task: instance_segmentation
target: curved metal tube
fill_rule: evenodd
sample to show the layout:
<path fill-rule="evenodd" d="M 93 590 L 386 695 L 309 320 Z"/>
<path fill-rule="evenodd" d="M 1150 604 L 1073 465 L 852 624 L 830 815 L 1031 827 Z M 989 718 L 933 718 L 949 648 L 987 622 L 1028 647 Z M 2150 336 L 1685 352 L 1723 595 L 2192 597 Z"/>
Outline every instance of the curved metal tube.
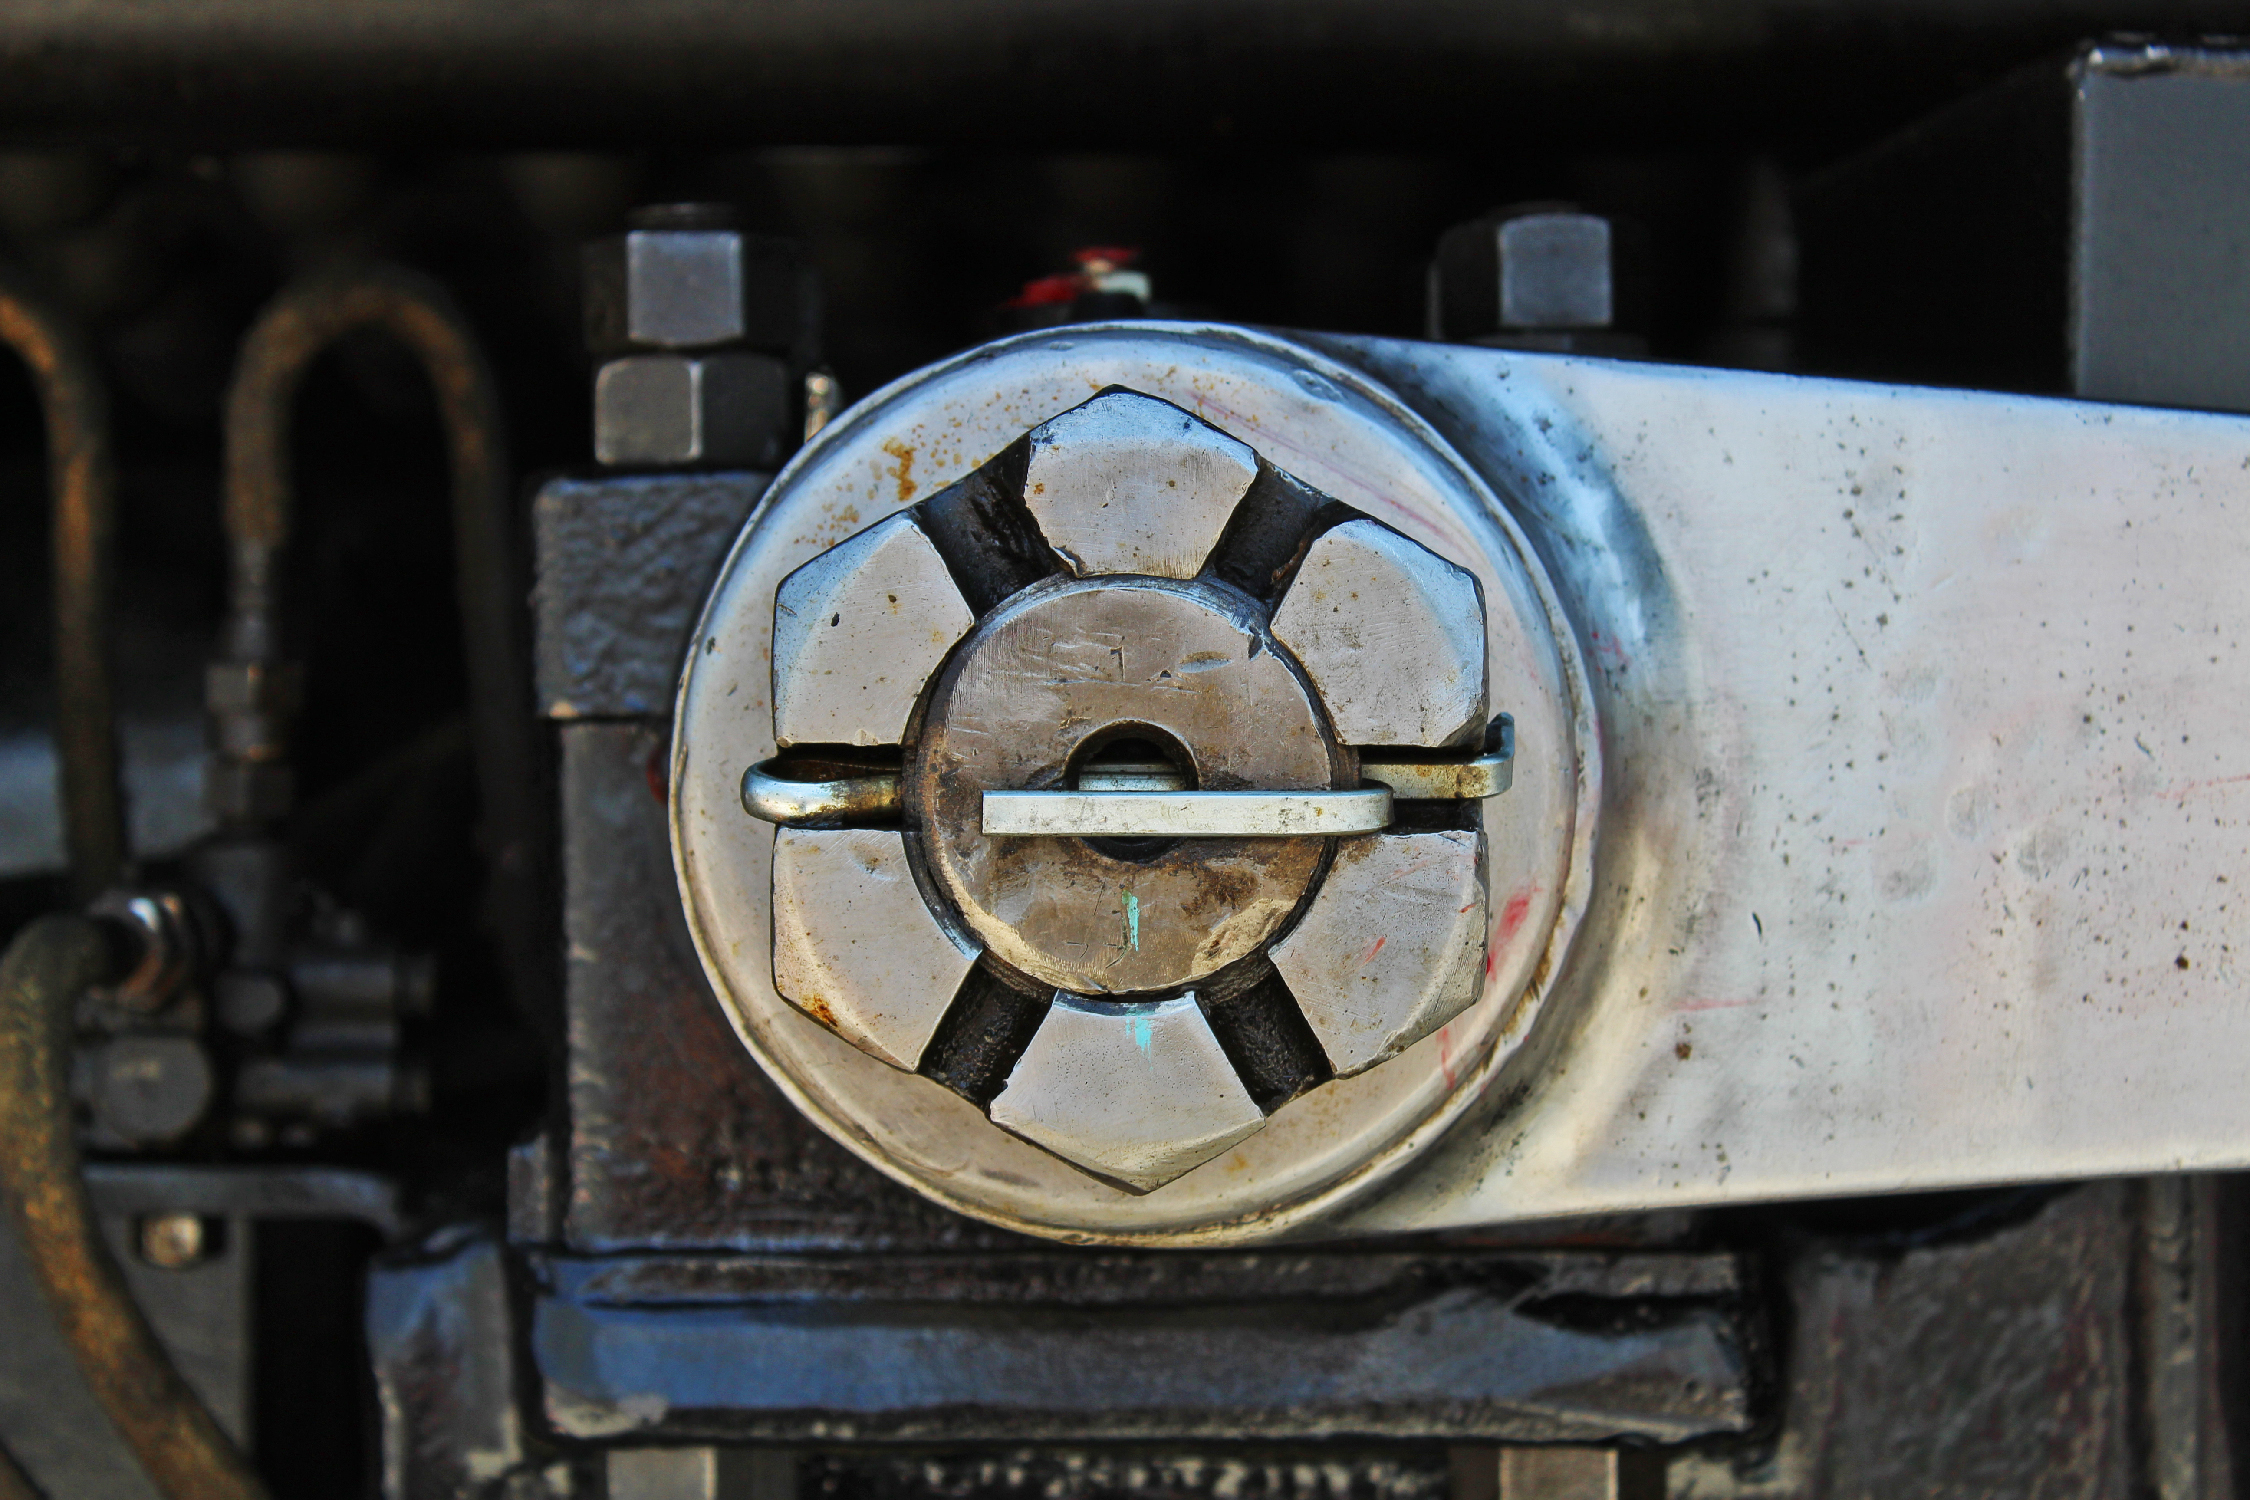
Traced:
<path fill-rule="evenodd" d="M 24 928 L 0 959 L 0 1175 L 27 1259 L 43 1289 L 59 1329 L 98 1402 L 162 1494 L 180 1500 L 264 1500 L 265 1491 L 246 1460 L 183 1380 L 132 1299 L 102 1234 L 81 1176 L 69 1101 L 69 1020 L 75 1000 L 89 986 L 114 977 L 119 960 L 98 921 L 74 916 L 48 916 Z"/>
<path fill-rule="evenodd" d="M 539 878 L 545 866 L 539 743 L 531 699 L 526 597 L 514 538 L 499 399 L 488 365 L 465 320 L 442 287 L 428 278 L 393 266 L 311 276 L 286 288 L 268 304 L 244 340 L 226 402 L 224 522 L 230 545 L 230 618 L 223 652 L 231 662 L 279 669 L 284 663 L 278 617 L 279 559 L 291 533 L 290 419 L 296 393 L 316 356 L 355 330 L 381 330 L 407 347 L 422 364 L 436 395 L 451 475 L 456 581 L 486 851 L 493 863 L 497 925 L 513 946 L 509 965 L 527 987 L 541 974 Z M 286 725 L 276 724 L 274 742 L 250 747 L 250 755 L 277 758 L 286 753 Z"/>
<path fill-rule="evenodd" d="M 0 340 L 19 355 L 30 373 L 43 412 L 52 508 L 51 541 L 54 580 L 56 732 L 65 838 L 74 893 L 83 902 L 119 881 L 124 873 L 127 845 L 120 780 L 113 679 L 109 655 L 111 571 L 115 483 L 104 390 L 92 351 L 71 321 L 12 277 L 0 275 Z"/>

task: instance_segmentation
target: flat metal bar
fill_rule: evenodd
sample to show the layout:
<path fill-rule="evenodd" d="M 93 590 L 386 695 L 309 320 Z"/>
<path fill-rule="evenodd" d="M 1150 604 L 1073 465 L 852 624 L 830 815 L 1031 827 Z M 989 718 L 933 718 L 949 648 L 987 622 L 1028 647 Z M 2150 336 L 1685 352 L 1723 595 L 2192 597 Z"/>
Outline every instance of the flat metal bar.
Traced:
<path fill-rule="evenodd" d="M 1342 835 L 1375 832 L 1389 825 L 1393 792 L 1387 786 L 1344 791 L 996 791 L 984 793 L 982 830 L 990 836 L 1159 837 L 1278 837 Z"/>
<path fill-rule="evenodd" d="M 1603 732 L 1602 859 L 1574 956 L 1554 956 L 1550 1041 L 1526 1051 L 1510 1115 L 1489 1129 L 1459 1129 L 1396 1190 L 1338 1225 L 1343 1231 L 1416 1230 L 1547 1216 L 2250 1165 L 2250 960 L 2250 605 L 2249 419 L 2071 402 L 1338 338 L 1324 340 L 1429 417 L 1510 499 L 1587 638 Z M 1495 951 L 1546 937 L 1502 929 Z M 1496 886 L 1495 912 L 1525 892 Z"/>

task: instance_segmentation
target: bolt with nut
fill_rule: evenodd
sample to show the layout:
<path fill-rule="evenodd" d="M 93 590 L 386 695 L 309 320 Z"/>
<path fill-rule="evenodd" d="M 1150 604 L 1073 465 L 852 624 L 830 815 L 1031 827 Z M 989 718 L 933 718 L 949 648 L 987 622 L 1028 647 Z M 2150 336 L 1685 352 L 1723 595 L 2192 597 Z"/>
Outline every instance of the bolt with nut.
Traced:
<path fill-rule="evenodd" d="M 599 360 L 593 390 L 595 455 L 604 466 L 646 468 L 773 467 L 803 432 L 796 365 L 803 356 L 810 305 L 802 260 L 792 242 L 741 230 L 730 211 L 718 205 L 683 204 L 636 210 L 625 233 L 592 243 L 584 253 L 584 321 L 588 348 Z"/>

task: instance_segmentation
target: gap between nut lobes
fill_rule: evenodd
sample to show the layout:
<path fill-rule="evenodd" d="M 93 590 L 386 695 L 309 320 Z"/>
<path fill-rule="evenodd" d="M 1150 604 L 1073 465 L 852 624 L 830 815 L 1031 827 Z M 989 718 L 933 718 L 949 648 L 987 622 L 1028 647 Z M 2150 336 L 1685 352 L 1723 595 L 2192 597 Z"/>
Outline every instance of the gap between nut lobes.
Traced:
<path fill-rule="evenodd" d="M 1487 752 L 1467 760 L 1361 760 L 1362 789 L 1342 792 L 1205 792 L 1188 790 L 1185 776 L 1166 763 L 1114 764 L 1087 773 L 1073 792 L 985 792 L 984 834 L 991 836 L 1299 837 L 1379 832 L 1392 823 L 1392 801 L 1472 801 L 1503 795 L 1513 784 L 1514 741 L 1512 716 L 1502 713 L 1487 730 Z M 855 767 L 831 758 L 784 755 L 753 763 L 741 778 L 741 806 L 753 817 L 782 826 L 819 828 L 883 822 L 897 818 L 901 809 L 901 772 Z M 1069 802 L 1091 808 L 1118 807 L 1245 809 L 1237 825 L 1189 827 L 1158 823 L 1125 825 L 1089 818 L 1085 827 L 1068 826 L 1065 819 L 1006 813 L 994 827 L 995 798 L 1003 808 L 1035 809 Z M 1331 822 L 1298 827 L 1258 826 L 1253 803 L 1283 801 L 1335 808 Z"/>

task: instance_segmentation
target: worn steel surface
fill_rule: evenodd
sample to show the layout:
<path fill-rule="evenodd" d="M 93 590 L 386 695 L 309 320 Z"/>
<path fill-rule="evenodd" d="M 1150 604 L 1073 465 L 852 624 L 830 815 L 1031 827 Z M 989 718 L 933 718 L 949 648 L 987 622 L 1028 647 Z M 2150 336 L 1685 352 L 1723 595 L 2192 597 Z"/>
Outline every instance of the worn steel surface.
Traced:
<path fill-rule="evenodd" d="M 992 1121 L 1099 1175 L 1145 1191 L 1159 1186 L 1217 1155 L 1264 1125 L 1265 1117 L 1236 1073 L 1193 994 L 1158 1002 L 1118 1005 L 1057 996 L 989 1109 Z"/>
<path fill-rule="evenodd" d="M 1593 662 L 1610 757 L 1600 872 L 1583 945 L 1561 979 L 1573 1023 L 1562 1065 L 1523 1074 L 1521 1103 L 1496 1129 L 1462 1134 L 1404 1190 L 1354 1222 L 1365 1228 L 1484 1222 L 1516 1216 L 2240 1164 L 2250 1160 L 2250 1110 L 2229 1069 L 2250 1041 L 2250 1012 L 2241 1003 L 2250 686 L 2238 584 L 2250 562 L 2249 423 L 2234 418 L 1351 340 L 1330 341 L 1427 412 L 1504 493 L 1550 562 Z"/>
<path fill-rule="evenodd" d="M 541 1257 L 531 1342 L 548 1417 L 567 1436 L 856 1440 L 1342 1436 L 1680 1440 L 1747 1427 L 1755 1366 L 1745 1329 L 1729 1310 L 1743 1283 L 1734 1257 L 1457 1252 L 1422 1255 L 1150 1257 L 1081 1254 L 852 1260 Z"/>
<path fill-rule="evenodd" d="M 976 620 L 924 530 L 908 515 L 893 515 L 825 553 L 784 580 L 775 599 L 773 720 L 777 742 L 785 746 L 805 742 L 872 746 L 900 744 L 919 695 L 947 653 Z"/>
<path fill-rule="evenodd" d="M 743 1039 L 813 1118 L 876 1163 L 933 1196 L 1007 1224 L 1087 1237 L 1248 1238 L 1312 1219 L 1384 1175 L 1485 1099 L 1494 1062 L 1525 1045 L 1587 892 L 1587 813 L 1601 778 L 1576 662 L 1526 546 L 1477 480 L 1410 412 L 1305 347 L 1238 330 L 1143 323 L 1061 330 L 975 351 L 861 402 L 802 452 L 746 530 L 712 599 L 683 687 L 672 769 L 676 862 L 693 932 Z M 848 1046 L 778 998 L 766 970 L 773 836 L 741 810 L 743 768 L 773 754 L 765 674 L 773 588 L 807 558 L 928 492 L 950 536 L 974 520 L 1014 551 L 970 592 L 978 608 L 1028 611 L 1097 587 L 1091 580 L 1036 583 L 1055 568 L 1052 555 L 995 526 L 988 490 L 1012 480 L 1025 432 L 1114 385 L 1154 395 L 1212 423 L 1263 458 L 1251 489 L 1253 536 L 1232 527 L 1216 580 L 1099 586 L 1114 597 L 1232 594 L 1254 615 L 1283 587 L 1326 499 L 1356 508 L 1474 575 L 1487 609 L 1486 674 L 1517 726 L 1515 787 L 1487 826 L 1485 885 L 1496 894 L 1478 1003 L 1382 1067 L 1330 1083 L 1326 1066 L 1275 1068 L 1267 1127 L 1210 1162 L 1146 1194 L 1094 1180 L 990 1125 L 973 1102 L 932 1079 L 909 1077 Z M 1053 740 L 1037 764 L 1060 783 L 1079 739 L 1062 731 L 1070 696 L 1049 690 L 1044 643 L 1007 682 L 1040 710 L 1006 702 L 1009 735 L 984 734 L 995 755 L 1023 735 Z M 1175 940 L 1142 902 L 1101 890 L 1110 956 L 1133 957 L 1132 910 L 1141 906 L 1140 950 Z M 1052 643 L 1085 653 L 1079 687 L 1107 693 L 1120 664 L 1082 619 Z M 1210 730 L 1261 743 L 1288 730 L 1268 713 L 1265 723 L 1215 723 Z M 942 680 L 927 712 L 921 759 L 948 729 Z M 1148 721 L 1151 710 L 1118 702 L 1093 718 Z M 1037 788 L 1028 776 L 986 779 L 973 790 Z M 1046 879 L 1021 891 L 1032 907 L 1063 887 Z M 977 803 L 930 826 L 974 827 Z M 1218 642 L 1224 661 L 1251 666 L 1246 646 Z M 1139 984 L 1181 983 L 1178 961 L 1166 969 Z M 905 816 L 918 818 L 910 763 Z M 999 953 L 999 924 L 978 933 Z M 1155 639 L 1140 621 L 1123 638 Z"/>
<path fill-rule="evenodd" d="M 728 543 L 764 489 L 769 476 L 746 472 L 703 475 L 637 475 L 606 478 L 555 478 L 543 485 L 531 504 L 537 573 L 533 595 L 539 712 L 553 719 L 633 717 L 667 713 L 695 618 Z"/>
<path fill-rule="evenodd" d="M 624 723 L 566 723 L 562 728 L 566 970 L 566 1128 L 554 1167 L 562 1189 L 559 1231 L 565 1243 L 585 1251 L 660 1246 L 733 1246 L 757 1249 L 923 1247 L 984 1244 L 1005 1239 L 922 1201 L 865 1167 L 808 1123 L 764 1076 L 734 1038 L 698 967 L 667 870 L 662 789 L 664 738 L 659 725 Z M 547 1176 L 526 1172 L 526 1193 L 544 1194 Z M 864 1057 L 823 1030 L 833 1045 Z"/>
<path fill-rule="evenodd" d="M 1302 676 L 1275 650 L 1260 618 L 1240 597 L 1199 582 L 1147 579 L 1066 581 L 1027 589 L 982 622 L 933 687 L 904 783 L 906 818 L 919 830 L 930 870 L 976 936 L 997 956 L 1042 982 L 1083 994 L 1150 992 L 1193 983 L 1254 952 L 1289 917 L 1316 878 L 1326 849 L 1319 839 L 1195 840 L 1145 858 L 1127 860 L 1080 841 L 1055 837 L 991 837 L 985 825 L 990 791 L 1063 786 L 1074 757 L 1103 729 L 1154 730 L 1185 754 L 1203 790 L 1330 789 L 1345 779 L 1346 765 Z"/>
<path fill-rule="evenodd" d="M 1347 744 L 1439 748 L 1478 742 L 1487 726 L 1487 686 L 1482 599 L 1474 576 L 1388 528 L 1369 521 L 1349 521 L 1315 539 L 1271 619 L 1274 634 L 1294 655 L 1314 685 L 1339 737 Z"/>
<path fill-rule="evenodd" d="M 1320 888 L 1294 929 L 1273 948 L 1271 957 L 1338 1075 L 1357 1073 L 1421 1040 L 1475 1002 L 1485 951 L 1488 917 L 1480 832 L 1456 829 L 1341 840 Z"/>

